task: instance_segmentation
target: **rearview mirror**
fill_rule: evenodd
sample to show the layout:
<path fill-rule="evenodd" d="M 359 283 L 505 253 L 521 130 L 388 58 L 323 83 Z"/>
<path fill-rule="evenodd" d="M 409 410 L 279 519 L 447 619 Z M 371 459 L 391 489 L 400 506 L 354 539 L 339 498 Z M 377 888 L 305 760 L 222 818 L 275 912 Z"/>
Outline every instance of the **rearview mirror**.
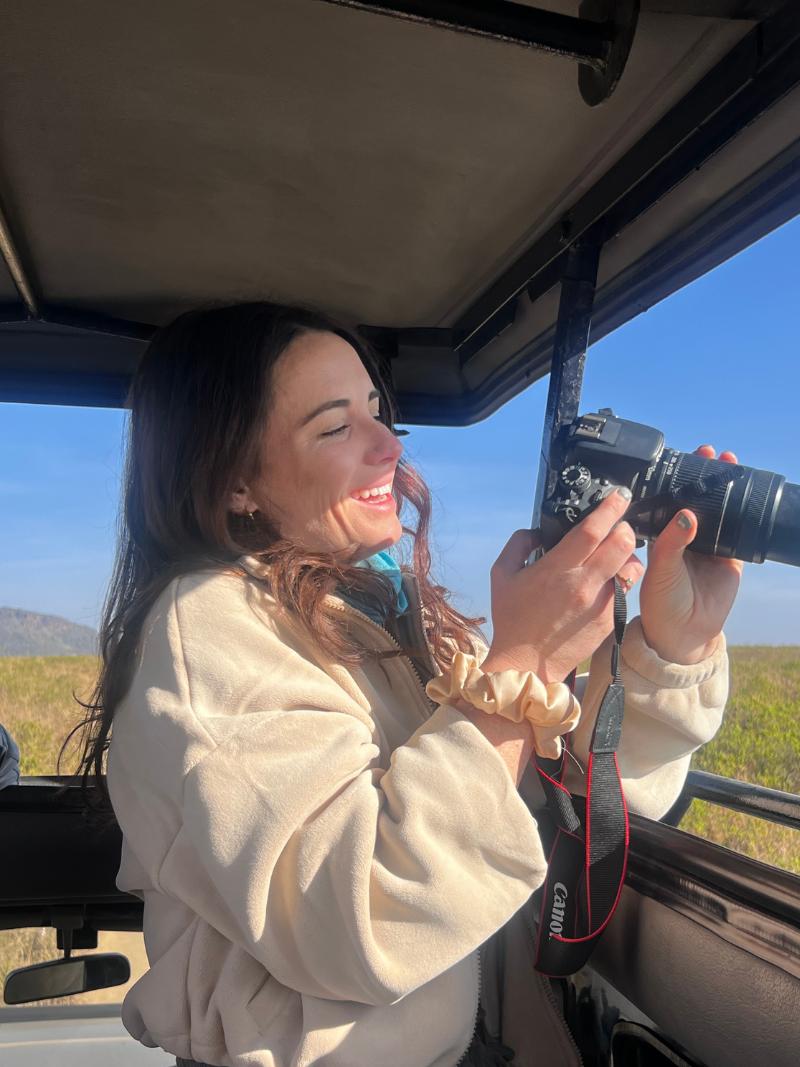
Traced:
<path fill-rule="evenodd" d="M 28 966 L 11 971 L 5 979 L 4 996 L 7 1005 L 20 1004 L 43 999 L 66 996 L 123 984 L 130 979 L 130 967 L 128 959 L 120 953 L 100 953 L 95 955 L 77 956 Z"/>

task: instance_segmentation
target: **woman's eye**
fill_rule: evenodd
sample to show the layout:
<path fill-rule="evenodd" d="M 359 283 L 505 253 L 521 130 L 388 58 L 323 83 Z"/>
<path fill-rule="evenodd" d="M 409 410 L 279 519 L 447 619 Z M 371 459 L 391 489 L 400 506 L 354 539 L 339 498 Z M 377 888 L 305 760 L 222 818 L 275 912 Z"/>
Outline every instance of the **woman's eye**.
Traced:
<path fill-rule="evenodd" d="M 349 423 L 333 430 L 322 433 L 320 436 L 325 437 L 336 436 L 344 432 L 349 427 Z M 379 414 L 372 416 L 377 421 L 382 421 L 382 416 Z"/>

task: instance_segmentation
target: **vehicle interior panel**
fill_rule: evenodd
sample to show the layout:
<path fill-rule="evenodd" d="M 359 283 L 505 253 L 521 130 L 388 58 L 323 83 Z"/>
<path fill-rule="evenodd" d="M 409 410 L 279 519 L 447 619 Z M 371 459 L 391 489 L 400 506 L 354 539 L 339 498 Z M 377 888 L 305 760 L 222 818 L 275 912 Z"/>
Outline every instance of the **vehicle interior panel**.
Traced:
<path fill-rule="evenodd" d="M 768 1063 L 776 1067 L 793 1067 L 797 1062 L 797 1050 L 800 1045 L 800 1017 L 797 1012 L 800 995 L 800 981 L 782 969 L 763 962 L 677 912 L 625 886 L 618 910 L 592 957 L 591 967 L 640 1011 L 708 1067 L 744 1067 Z"/>

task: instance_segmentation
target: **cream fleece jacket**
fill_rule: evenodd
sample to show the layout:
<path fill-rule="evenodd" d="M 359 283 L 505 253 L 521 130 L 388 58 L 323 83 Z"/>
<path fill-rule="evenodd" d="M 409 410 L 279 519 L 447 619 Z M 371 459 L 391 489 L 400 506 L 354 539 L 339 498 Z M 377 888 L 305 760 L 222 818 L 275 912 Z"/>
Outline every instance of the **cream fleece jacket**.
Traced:
<path fill-rule="evenodd" d="M 108 763 L 108 786 L 124 839 L 117 887 L 144 900 L 144 936 L 150 968 L 128 992 L 121 1011 L 124 1025 L 142 1044 L 225 1067 L 355 1067 L 379 1062 L 406 1067 L 453 1067 L 471 1039 L 478 993 L 478 948 L 513 916 L 545 878 L 545 860 L 534 816 L 516 788 L 500 756 L 470 721 L 453 707 L 431 705 L 409 660 L 398 658 L 350 670 L 327 660 L 311 636 L 286 619 L 260 582 L 208 569 L 176 579 L 163 592 L 146 619 L 129 692 L 116 711 Z M 626 716 L 620 760 L 631 808 L 659 817 L 680 792 L 691 752 L 719 727 L 728 687 L 724 640 L 712 658 L 692 668 L 666 664 L 647 648 L 635 621 L 624 642 Z M 585 688 L 575 753 L 582 759 L 607 672 L 608 653 L 601 648 Z M 353 635 L 377 647 L 395 647 L 389 635 L 337 597 L 329 599 L 347 615 Z M 265 573 L 258 560 L 248 556 L 240 560 L 254 576 Z"/>

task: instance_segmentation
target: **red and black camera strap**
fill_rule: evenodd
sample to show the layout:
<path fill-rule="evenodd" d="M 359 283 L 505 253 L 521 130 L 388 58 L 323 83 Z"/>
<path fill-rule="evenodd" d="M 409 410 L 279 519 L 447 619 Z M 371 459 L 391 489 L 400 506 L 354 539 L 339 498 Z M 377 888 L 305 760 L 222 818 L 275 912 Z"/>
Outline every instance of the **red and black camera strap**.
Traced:
<path fill-rule="evenodd" d="M 582 968 L 617 907 L 625 877 L 629 835 L 628 815 L 616 755 L 621 735 L 624 707 L 624 690 L 620 673 L 621 646 L 626 624 L 626 602 L 620 581 L 614 579 L 614 644 L 612 652 L 612 678 L 601 703 L 591 741 L 586 777 L 586 799 L 572 796 L 563 783 L 568 755 L 568 738 L 558 761 L 534 757 L 546 800 L 549 819 L 540 819 L 540 830 L 549 852 L 545 884 L 537 891 L 541 896 L 536 944 L 536 970 L 553 977 L 567 976 Z"/>

